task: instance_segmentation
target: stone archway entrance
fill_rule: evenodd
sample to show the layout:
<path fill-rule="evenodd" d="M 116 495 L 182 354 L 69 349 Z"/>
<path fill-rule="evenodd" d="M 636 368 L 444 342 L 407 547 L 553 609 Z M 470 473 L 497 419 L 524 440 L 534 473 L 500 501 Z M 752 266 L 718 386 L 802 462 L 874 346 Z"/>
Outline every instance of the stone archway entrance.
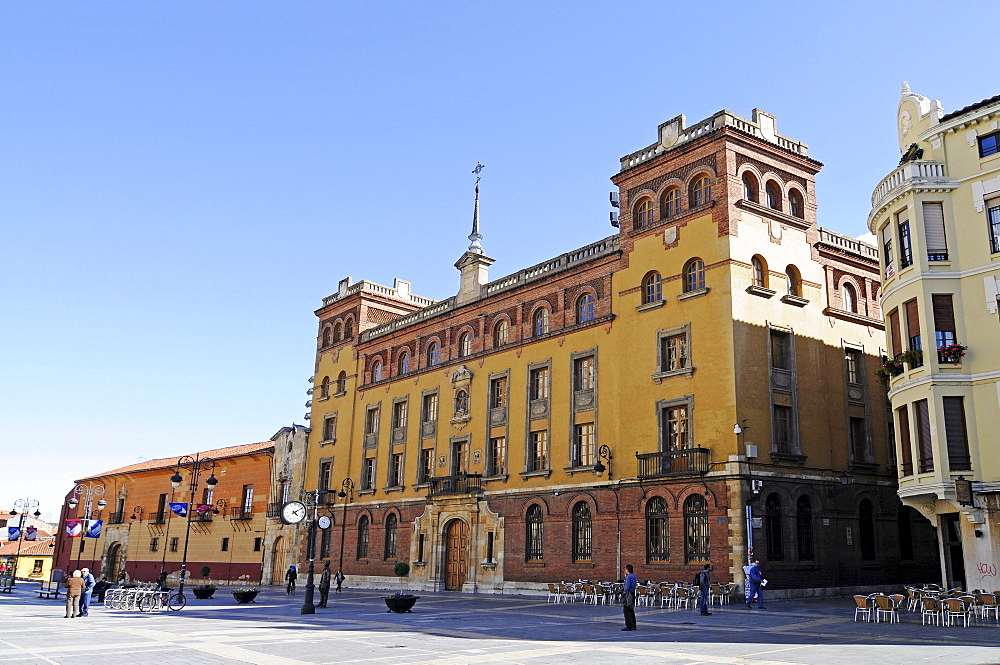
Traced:
<path fill-rule="evenodd" d="M 445 590 L 461 590 L 465 582 L 467 571 L 467 566 L 469 542 L 469 532 L 468 525 L 462 519 L 454 519 L 446 525 L 445 532 Z"/>
<path fill-rule="evenodd" d="M 120 543 L 115 543 L 108 551 L 105 561 L 105 568 L 107 580 L 112 583 L 117 583 L 121 570 L 121 555 L 122 549 Z"/>
<path fill-rule="evenodd" d="M 279 536 L 274 542 L 273 546 L 272 557 L 271 575 L 270 580 L 271 584 L 282 584 L 284 579 L 285 567 L 285 537 Z"/>

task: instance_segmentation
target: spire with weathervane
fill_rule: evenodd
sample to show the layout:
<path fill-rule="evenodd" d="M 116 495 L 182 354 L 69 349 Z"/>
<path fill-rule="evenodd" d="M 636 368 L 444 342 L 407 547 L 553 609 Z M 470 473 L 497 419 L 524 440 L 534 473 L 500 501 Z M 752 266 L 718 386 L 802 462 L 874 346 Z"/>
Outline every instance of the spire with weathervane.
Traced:
<path fill-rule="evenodd" d="M 495 260 L 486 256 L 481 244 L 482 236 L 479 231 L 479 200 L 481 173 L 485 167 L 482 163 L 478 162 L 473 172 L 476 176 L 474 212 L 472 230 L 469 236 L 470 244 L 467 250 L 455 265 L 461 272 L 459 292 L 456 297 L 458 305 L 480 297 L 482 288 L 488 282 L 488 268 Z"/>

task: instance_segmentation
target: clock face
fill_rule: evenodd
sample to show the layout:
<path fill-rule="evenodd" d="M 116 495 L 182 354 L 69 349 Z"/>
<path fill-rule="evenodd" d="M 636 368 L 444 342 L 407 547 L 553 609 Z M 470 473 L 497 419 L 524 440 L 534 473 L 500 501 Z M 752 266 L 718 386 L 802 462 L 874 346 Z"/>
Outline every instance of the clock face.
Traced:
<path fill-rule="evenodd" d="M 319 517 L 318 524 L 319 528 L 324 530 L 329 528 L 332 523 L 330 516 L 324 515 Z"/>
<path fill-rule="evenodd" d="M 306 507 L 302 502 L 296 501 L 291 501 L 283 504 L 281 511 L 281 517 L 283 522 L 287 524 L 296 524 L 302 521 L 306 516 Z"/>

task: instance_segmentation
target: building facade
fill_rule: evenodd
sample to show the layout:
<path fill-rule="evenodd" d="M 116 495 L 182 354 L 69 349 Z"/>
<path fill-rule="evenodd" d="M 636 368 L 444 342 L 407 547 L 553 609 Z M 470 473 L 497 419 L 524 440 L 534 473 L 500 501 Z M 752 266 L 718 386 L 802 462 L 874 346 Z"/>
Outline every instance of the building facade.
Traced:
<path fill-rule="evenodd" d="M 873 379 L 884 350 L 876 249 L 816 225 L 815 175 L 822 165 L 809 157 L 805 144 L 777 134 L 775 117 L 756 109 L 751 120 L 723 111 L 688 128 L 682 115 L 660 126 L 656 143 L 622 158 L 611 200 L 620 208 L 619 233 L 497 280 L 488 281 L 489 258 L 480 244 L 478 186 L 470 248 L 456 263 L 461 278 L 457 295 L 439 302 L 414 295 L 401 279 L 391 287 L 345 279 L 320 308 L 306 483 L 320 490 L 334 521 L 326 557 L 360 583 L 382 584 L 392 580 L 395 561 L 410 563 L 408 587 L 492 591 L 536 589 L 558 579 L 618 579 L 624 563 L 633 563 L 643 579 L 686 581 L 709 560 L 723 579 L 741 579 L 748 555 L 760 557 L 781 589 L 845 587 L 925 577 L 938 566 L 929 524 L 900 524 L 885 391 Z"/>
<path fill-rule="evenodd" d="M 879 240 L 883 283 L 882 304 L 886 313 L 888 357 L 883 374 L 890 387 L 902 501 L 937 527 L 941 557 L 940 577 L 946 585 L 994 589 L 1000 552 L 1000 465 L 996 436 L 988 434 L 1000 419 L 1000 346 L 997 342 L 1000 272 L 1000 96 L 945 114 L 940 103 L 912 92 L 905 82 L 896 114 L 901 163 L 874 189 L 869 227 Z"/>
<path fill-rule="evenodd" d="M 67 494 L 57 538 L 56 566 L 66 571 L 86 566 L 110 580 L 154 581 L 164 572 L 175 585 L 186 547 L 189 583 L 258 583 L 283 582 L 285 566 L 296 561 L 298 535 L 292 526 L 278 525 L 278 503 L 301 481 L 301 460 L 308 434 L 307 428 L 283 428 L 269 441 L 198 452 L 186 456 L 149 460 L 77 480 L 74 489 Z M 83 536 L 72 538 L 67 534 L 66 520 L 81 520 Z M 200 468 L 192 500 L 190 461 L 197 460 Z M 98 519 L 103 521 L 99 537 L 86 537 L 90 525 Z M 171 480 L 176 471 L 182 480 L 175 489 Z M 211 477 L 219 481 L 213 488 L 206 481 Z M 173 511 L 171 504 L 183 506 L 186 510 Z M 99 497 L 107 503 L 102 508 L 98 503 Z"/>

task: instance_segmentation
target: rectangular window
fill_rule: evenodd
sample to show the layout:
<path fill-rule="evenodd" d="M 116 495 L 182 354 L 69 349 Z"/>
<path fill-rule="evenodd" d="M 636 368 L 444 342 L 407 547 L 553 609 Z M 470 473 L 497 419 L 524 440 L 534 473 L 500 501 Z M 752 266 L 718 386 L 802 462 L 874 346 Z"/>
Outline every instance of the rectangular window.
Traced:
<path fill-rule="evenodd" d="M 31 575 L 37 575 L 41 574 L 43 567 L 43 561 L 45 560 L 39 559 L 35 559 L 33 563 L 33 567 Z"/>
<path fill-rule="evenodd" d="M 909 416 L 907 407 L 905 405 L 898 408 L 896 411 L 899 423 L 898 430 L 901 460 L 901 473 L 903 477 L 908 476 L 913 474 L 913 465 Z"/>
<path fill-rule="evenodd" d="M 319 478 L 318 481 L 319 482 L 318 489 L 322 491 L 331 490 L 332 472 L 332 462 L 327 461 L 320 464 Z"/>
<path fill-rule="evenodd" d="M 595 462 L 594 454 L 595 452 L 595 428 L 594 423 L 575 424 L 574 429 L 573 454 L 573 466 L 592 466 Z"/>
<path fill-rule="evenodd" d="M 426 482 L 433 477 L 434 461 L 434 451 L 431 449 L 421 449 L 419 453 L 419 482 Z"/>
<path fill-rule="evenodd" d="M 163 524 L 166 519 L 166 514 L 167 494 L 161 494 L 158 500 L 158 504 L 156 516 L 156 523 Z"/>
<path fill-rule="evenodd" d="M 791 407 L 779 405 L 773 405 L 774 429 L 774 440 L 776 452 L 783 453 L 792 453 L 792 411 Z"/>
<path fill-rule="evenodd" d="M 691 448 L 690 436 L 689 409 L 684 405 L 661 409 L 662 425 L 662 431 L 664 439 L 661 443 L 661 448 L 665 451 L 672 451 Z"/>
<path fill-rule="evenodd" d="M 390 458 L 389 480 L 388 487 L 397 487 L 402 485 L 403 469 L 403 453 L 393 453 Z"/>
<path fill-rule="evenodd" d="M 918 303 L 915 299 L 904 303 L 906 318 L 909 350 L 914 351 L 918 351 L 922 350 L 922 344 L 920 328 Z M 924 364 L 920 361 L 911 363 L 911 367 L 918 367 Z"/>
<path fill-rule="evenodd" d="M 452 442 L 452 462 L 451 475 L 459 475 L 468 471 L 468 440 L 461 440 Z"/>
<path fill-rule="evenodd" d="M 490 408 L 502 408 L 507 406 L 507 377 L 499 377 L 490 380 Z"/>
<path fill-rule="evenodd" d="M 957 396 L 944 396 L 943 405 L 947 446 L 950 471 L 960 471 L 971 470 L 971 465 L 963 397 Z"/>
<path fill-rule="evenodd" d="M 849 431 L 852 460 L 859 462 L 868 462 L 865 426 L 865 418 L 851 417 L 849 420 Z"/>
<path fill-rule="evenodd" d="M 549 371 L 548 367 L 544 367 L 531 370 L 529 374 L 529 384 L 530 399 L 534 400 L 547 399 L 549 395 Z"/>
<path fill-rule="evenodd" d="M 770 333 L 771 345 L 771 361 L 773 369 L 787 370 L 791 370 L 790 335 L 787 333 L 771 329 Z"/>
<path fill-rule="evenodd" d="M 150 540 L 149 551 L 154 552 L 158 551 L 158 541 L 159 541 L 158 537 L 152 537 Z"/>
<path fill-rule="evenodd" d="M 422 562 L 424 561 L 425 539 L 425 534 L 418 534 L 417 561 Z"/>
<path fill-rule="evenodd" d="M 898 229 L 900 256 L 900 265 L 901 269 L 910 266 L 913 262 L 909 223 L 905 212 L 898 217 Z"/>
<path fill-rule="evenodd" d="M 882 237 L 883 257 L 885 264 L 885 278 L 888 279 L 893 277 L 895 273 L 894 262 L 894 257 L 892 249 L 892 224 L 887 224 L 882 230 Z"/>
<path fill-rule="evenodd" d="M 255 537 L 254 542 L 253 551 L 258 552 L 262 551 L 263 537 Z"/>
<path fill-rule="evenodd" d="M 687 335 L 685 334 L 663 338 L 662 345 L 663 343 L 662 358 L 663 366 L 660 371 L 672 371 L 688 368 L 688 358 Z"/>
<path fill-rule="evenodd" d="M 490 442 L 489 466 L 488 471 L 489 475 L 500 475 L 506 473 L 506 436 L 491 437 Z"/>
<path fill-rule="evenodd" d="M 901 332 L 900 319 L 898 310 L 894 310 L 888 314 L 888 320 L 890 333 L 891 347 L 890 352 L 893 358 L 899 355 L 903 350 L 901 340 Z"/>
<path fill-rule="evenodd" d="M 323 431 L 322 433 L 324 441 L 333 441 L 336 437 L 336 427 L 337 417 L 334 415 L 325 418 L 323 424 Z"/>
<path fill-rule="evenodd" d="M 378 434 L 380 421 L 380 408 L 377 406 L 367 409 L 366 416 L 365 433 L 368 435 Z"/>
<path fill-rule="evenodd" d="M 251 483 L 250 485 L 244 485 L 242 492 L 242 501 L 241 506 L 243 514 L 243 517 L 247 517 L 252 516 L 254 487 Z"/>
<path fill-rule="evenodd" d="M 223 537 L 221 543 L 221 551 L 229 551 L 230 538 L 226 537 Z"/>
<path fill-rule="evenodd" d="M 860 360 L 860 353 L 855 350 L 847 350 L 845 354 L 845 359 L 846 379 L 849 384 L 859 384 L 860 382 L 859 370 Z"/>
<path fill-rule="evenodd" d="M 179 544 L 179 537 L 171 537 L 169 545 L 169 552 L 177 552 Z"/>
<path fill-rule="evenodd" d="M 952 294 L 933 294 L 932 303 L 935 331 L 935 344 L 938 349 L 956 343 L 955 321 Z M 946 362 L 946 361 L 939 356 L 939 362 Z"/>
<path fill-rule="evenodd" d="M 979 151 L 980 157 L 985 157 L 996 154 L 1000 151 L 1000 132 L 988 135 L 979 137 L 978 140 Z"/>
<path fill-rule="evenodd" d="M 948 257 L 943 210 L 943 205 L 939 202 L 923 202 L 922 209 L 928 261 L 947 261 Z"/>
<path fill-rule="evenodd" d="M 202 499 L 201 503 L 205 505 L 211 505 L 213 502 L 214 489 L 210 489 L 209 487 L 204 487 L 202 493 Z"/>
<path fill-rule="evenodd" d="M 530 447 L 529 470 L 534 471 L 545 470 L 547 466 L 548 433 L 546 429 L 541 431 L 534 431 L 530 433 Z"/>
<path fill-rule="evenodd" d="M 913 404 L 916 424 L 916 431 L 918 442 L 918 471 L 922 473 L 934 471 L 934 462 L 927 400 L 919 400 Z"/>
<path fill-rule="evenodd" d="M 991 253 L 996 253 L 1000 252 L 1000 205 L 988 208 L 988 219 Z"/>
<path fill-rule="evenodd" d="M 329 559 L 331 551 L 332 529 L 328 528 L 321 531 L 320 556 L 321 559 Z"/>
<path fill-rule="evenodd" d="M 436 422 L 438 417 L 438 393 L 425 395 L 423 399 L 423 422 L 429 423 Z"/>
<path fill-rule="evenodd" d="M 487 532 L 486 545 L 486 551 L 485 562 L 494 562 L 494 538 L 495 534 L 492 532 Z"/>
<path fill-rule="evenodd" d="M 408 408 L 408 402 L 406 401 L 395 402 L 393 406 L 393 428 L 405 428 L 407 424 Z"/>
<path fill-rule="evenodd" d="M 363 471 L 361 480 L 362 490 L 370 490 L 374 488 L 375 484 L 375 457 L 365 458 L 363 465 Z"/>
<path fill-rule="evenodd" d="M 578 391 L 594 389 L 596 364 L 594 356 L 588 356 L 574 361 L 574 389 Z"/>

